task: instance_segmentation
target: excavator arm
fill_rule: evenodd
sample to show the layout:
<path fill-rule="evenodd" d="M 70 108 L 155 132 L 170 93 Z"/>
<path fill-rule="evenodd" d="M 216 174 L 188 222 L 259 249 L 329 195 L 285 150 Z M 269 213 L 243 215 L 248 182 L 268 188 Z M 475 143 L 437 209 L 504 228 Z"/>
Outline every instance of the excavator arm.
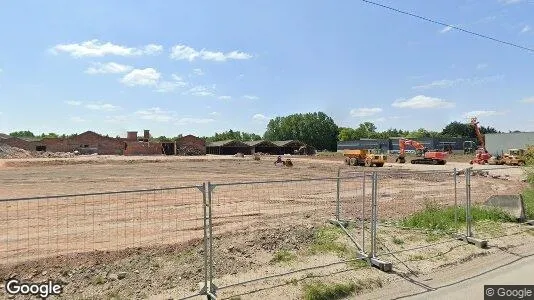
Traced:
<path fill-rule="evenodd" d="M 471 123 L 474 127 L 475 129 L 475 133 L 477 137 L 477 139 L 481 148 L 486 149 L 485 144 L 485 140 L 484 136 L 480 130 L 479 125 L 478 127 L 479 122 L 478 122 L 476 117 L 475 117 L 471 119 Z"/>

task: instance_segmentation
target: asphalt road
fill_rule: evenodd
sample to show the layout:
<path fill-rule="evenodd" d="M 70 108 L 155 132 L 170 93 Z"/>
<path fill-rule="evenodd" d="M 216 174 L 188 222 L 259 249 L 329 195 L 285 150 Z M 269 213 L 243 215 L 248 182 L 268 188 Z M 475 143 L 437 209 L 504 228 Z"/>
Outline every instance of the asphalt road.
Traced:
<path fill-rule="evenodd" d="M 484 299 L 484 285 L 533 285 L 534 290 L 534 256 L 532 256 L 518 261 L 501 268 L 494 270 L 472 279 L 451 286 L 440 288 L 436 290 L 404 299 L 477 299 Z"/>

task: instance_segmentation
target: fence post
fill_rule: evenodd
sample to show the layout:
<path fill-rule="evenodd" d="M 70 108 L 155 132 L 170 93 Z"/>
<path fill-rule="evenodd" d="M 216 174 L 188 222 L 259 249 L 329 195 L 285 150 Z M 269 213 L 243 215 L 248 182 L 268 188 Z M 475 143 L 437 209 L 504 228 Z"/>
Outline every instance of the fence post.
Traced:
<path fill-rule="evenodd" d="M 454 189 L 454 200 L 455 218 L 455 226 L 458 226 L 458 211 L 457 192 L 457 168 L 455 168 L 453 169 Z"/>
<path fill-rule="evenodd" d="M 371 251 L 370 260 L 372 265 L 376 267 L 385 272 L 388 272 L 392 270 L 392 263 L 383 261 L 376 257 L 377 251 L 376 252 L 377 244 L 377 236 L 378 210 L 378 176 L 377 172 L 373 172 L 372 189 L 372 206 L 371 229 Z"/>
<path fill-rule="evenodd" d="M 366 194 L 365 190 L 366 184 L 366 171 L 363 171 L 363 175 L 362 190 L 363 194 L 362 201 L 362 208 L 361 219 L 362 223 L 361 227 L 362 233 L 362 249 L 364 253 L 365 251 L 365 208 Z"/>
<path fill-rule="evenodd" d="M 217 286 L 213 282 L 214 278 L 213 261 L 213 225 L 212 221 L 213 217 L 212 216 L 212 193 L 215 187 L 208 180 L 207 185 L 207 189 L 208 217 L 209 241 L 209 275 L 210 281 L 209 290 L 207 294 L 209 300 L 216 299 L 216 294 Z"/>
<path fill-rule="evenodd" d="M 466 221 L 466 236 L 468 237 L 472 237 L 472 227 L 471 202 L 471 187 L 470 183 L 471 171 L 471 167 L 466 170 Z"/>
<path fill-rule="evenodd" d="M 209 237 L 208 228 L 208 209 L 206 193 L 206 183 L 203 183 L 202 187 L 199 187 L 203 195 L 203 223 L 204 235 L 203 239 L 204 245 L 204 251 L 203 255 L 204 261 L 204 285 L 200 292 L 201 295 L 207 295 L 208 291 L 208 235 Z"/>
<path fill-rule="evenodd" d="M 340 221 L 340 172 L 340 168 L 338 168 L 337 173 L 337 184 L 336 203 L 336 220 L 339 221 Z"/>

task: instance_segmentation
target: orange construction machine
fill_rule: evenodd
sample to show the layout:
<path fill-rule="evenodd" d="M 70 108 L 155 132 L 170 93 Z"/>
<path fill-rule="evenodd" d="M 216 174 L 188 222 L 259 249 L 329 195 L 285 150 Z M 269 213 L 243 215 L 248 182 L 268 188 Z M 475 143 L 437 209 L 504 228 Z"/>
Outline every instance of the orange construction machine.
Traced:
<path fill-rule="evenodd" d="M 475 153 L 475 158 L 469 162 L 471 163 L 469 164 L 487 164 L 489 160 L 490 160 L 492 156 L 487 150 L 485 146 L 485 139 L 483 134 L 482 134 L 478 125 L 479 123 L 476 117 L 472 117 L 474 118 L 471 118 L 471 125 L 473 125 L 475 129 L 475 133 L 477 137 L 479 144 L 477 149 Z"/>
<path fill-rule="evenodd" d="M 422 158 L 418 158 L 411 160 L 411 164 L 429 164 L 438 165 L 436 164 L 442 165 L 446 164 L 446 160 L 449 153 L 445 151 L 429 151 L 424 145 L 417 141 L 413 140 L 403 139 L 399 139 L 399 144 L 400 154 L 396 160 L 400 163 L 405 163 L 405 149 L 407 145 L 414 147 L 422 156 Z"/>

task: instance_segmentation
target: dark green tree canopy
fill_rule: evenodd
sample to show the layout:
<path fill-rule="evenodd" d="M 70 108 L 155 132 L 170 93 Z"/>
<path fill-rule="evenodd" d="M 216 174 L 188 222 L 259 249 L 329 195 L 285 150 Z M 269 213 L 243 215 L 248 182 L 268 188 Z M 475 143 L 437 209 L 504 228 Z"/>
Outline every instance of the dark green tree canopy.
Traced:
<path fill-rule="evenodd" d="M 202 138 L 208 142 L 211 142 L 227 140 L 251 141 L 260 140 L 262 139 L 261 136 L 254 133 L 250 133 L 230 130 L 220 133 L 215 133 L 214 136 L 208 137 L 204 137 Z"/>
<path fill-rule="evenodd" d="M 24 138 L 24 137 L 31 138 L 35 137 L 35 135 L 30 131 L 17 131 L 9 134 L 9 135 L 13 137 Z"/>
<path fill-rule="evenodd" d="M 266 140 L 299 140 L 320 150 L 330 150 L 334 151 L 337 147 L 337 141 L 339 130 L 332 118 L 322 112 L 313 112 L 315 113 L 295 114 L 283 117 L 277 117 L 269 121 L 264 137 Z"/>

